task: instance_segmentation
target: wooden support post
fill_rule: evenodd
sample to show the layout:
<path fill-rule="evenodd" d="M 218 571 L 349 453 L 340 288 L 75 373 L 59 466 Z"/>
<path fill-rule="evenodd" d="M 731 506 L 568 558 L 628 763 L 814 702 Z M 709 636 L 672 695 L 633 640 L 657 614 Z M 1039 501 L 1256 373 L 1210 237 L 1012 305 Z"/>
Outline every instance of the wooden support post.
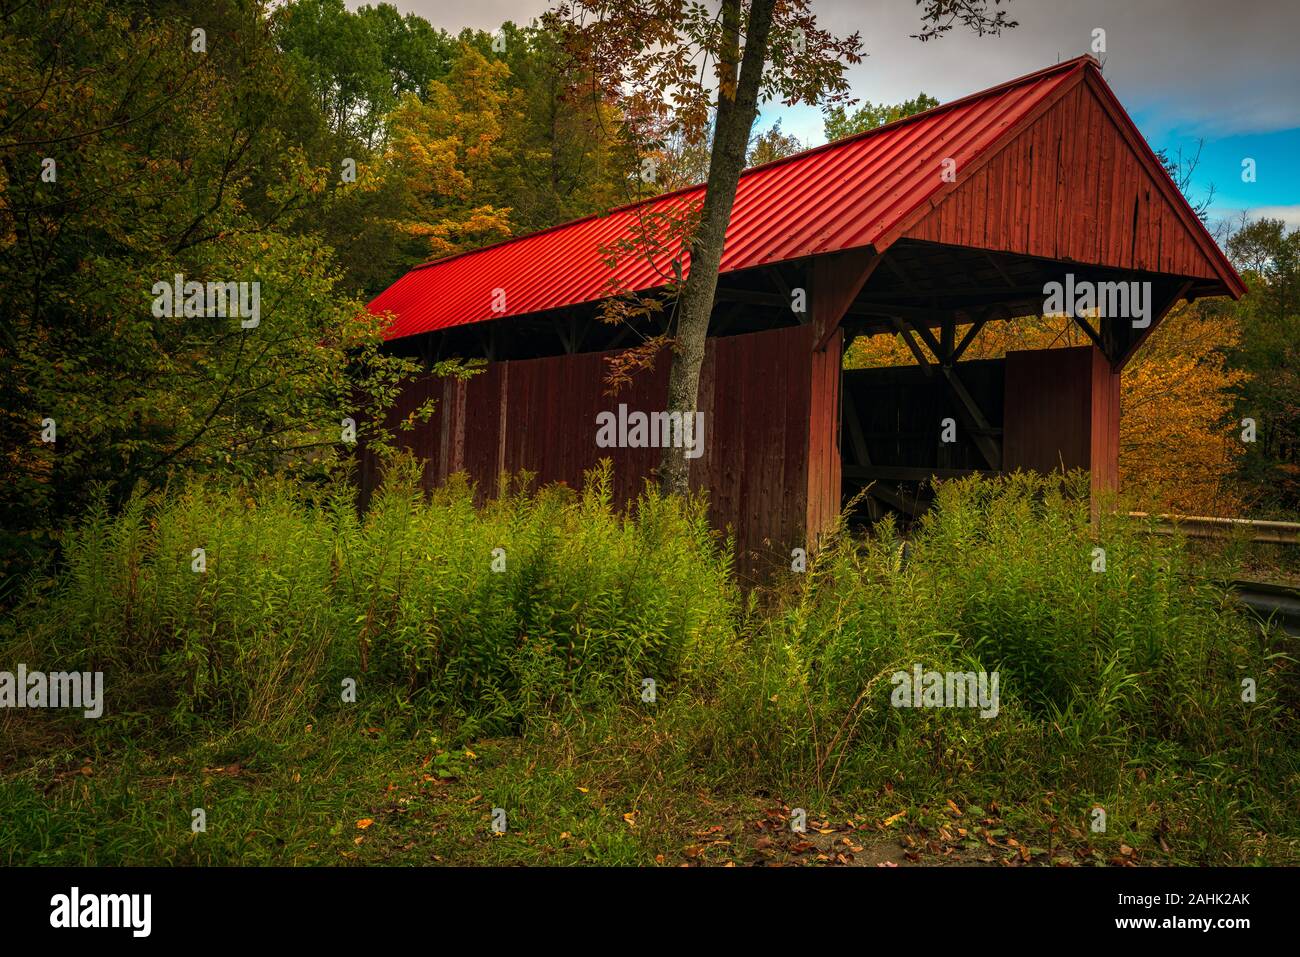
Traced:
<path fill-rule="evenodd" d="M 862 466 L 872 465 L 867 445 L 856 406 L 846 391 L 843 398 L 843 412 L 844 422 L 853 452 L 852 464 Z"/>
<path fill-rule="evenodd" d="M 844 475 L 852 467 L 865 468 L 871 466 L 871 459 L 856 405 L 846 388 L 841 397 L 843 408 L 843 419 L 852 450 L 852 463 L 844 466 Z M 876 500 L 869 493 L 866 500 L 869 518 L 873 523 L 882 516 Z"/>

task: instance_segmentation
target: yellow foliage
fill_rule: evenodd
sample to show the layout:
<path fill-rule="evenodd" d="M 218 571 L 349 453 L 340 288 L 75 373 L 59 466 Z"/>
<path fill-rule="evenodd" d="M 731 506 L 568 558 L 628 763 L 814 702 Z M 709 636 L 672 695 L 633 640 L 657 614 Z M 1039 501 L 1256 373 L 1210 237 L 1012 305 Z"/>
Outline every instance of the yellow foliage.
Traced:
<path fill-rule="evenodd" d="M 476 201 L 475 176 L 489 169 L 493 149 L 502 135 L 500 118 L 507 95 L 503 86 L 510 73 L 505 63 L 490 61 L 463 43 L 445 83 L 431 83 L 424 100 L 408 93 L 390 116 L 390 137 L 385 161 L 398 171 L 408 195 L 406 218 L 396 225 L 409 235 L 428 239 L 430 256 L 438 257 L 510 235 L 509 210 Z"/>
<path fill-rule="evenodd" d="M 1124 489 L 1140 492 L 1148 509 L 1203 515 L 1237 515 L 1244 504 L 1231 479 L 1239 456 L 1245 451 L 1232 420 L 1234 391 L 1248 379 L 1246 372 L 1227 368 L 1222 350 L 1236 343 L 1240 329 L 1230 316 L 1209 316 L 1194 304 L 1174 310 L 1124 370 L 1122 381 L 1121 482 Z"/>

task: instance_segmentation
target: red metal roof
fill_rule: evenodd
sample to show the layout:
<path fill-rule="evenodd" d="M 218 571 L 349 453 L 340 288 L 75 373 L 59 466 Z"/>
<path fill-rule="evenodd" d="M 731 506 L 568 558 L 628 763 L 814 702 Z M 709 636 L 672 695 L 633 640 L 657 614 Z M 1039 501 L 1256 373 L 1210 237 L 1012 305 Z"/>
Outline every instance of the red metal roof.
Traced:
<path fill-rule="evenodd" d="M 720 270 L 725 273 L 819 254 L 891 243 L 914 214 L 944 188 L 940 165 L 950 157 L 961 171 L 1000 141 L 1057 92 L 1076 81 L 1095 61 L 1086 55 L 877 129 L 746 171 L 740 180 Z M 643 291 L 663 286 L 671 271 L 667 252 L 652 264 L 643 256 L 627 256 L 612 270 L 600 251 L 621 238 L 634 236 L 636 219 L 702 201 L 704 186 L 697 186 L 414 268 L 368 305 L 372 313 L 390 312 L 396 317 L 385 338 L 392 339 L 465 324 L 529 314 L 606 298 L 614 287 Z M 505 311 L 492 309 L 503 292 Z"/>

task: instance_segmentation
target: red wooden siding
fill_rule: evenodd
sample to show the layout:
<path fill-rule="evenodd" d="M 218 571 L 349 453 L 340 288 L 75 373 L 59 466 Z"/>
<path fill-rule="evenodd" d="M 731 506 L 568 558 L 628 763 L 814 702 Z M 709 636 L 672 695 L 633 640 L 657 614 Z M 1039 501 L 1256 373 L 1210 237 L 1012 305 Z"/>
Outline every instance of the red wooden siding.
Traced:
<path fill-rule="evenodd" d="M 1088 82 L 1070 88 L 1058 104 L 1034 121 L 945 198 L 932 213 L 904 234 L 909 238 L 1048 258 L 1073 262 L 1217 280 L 1216 264 L 1204 254 L 1199 235 L 1186 224 L 1185 212 L 1171 202 L 1156 171 L 1140 157 Z"/>
<path fill-rule="evenodd" d="M 812 324 L 733 337 L 709 339 L 701 377 L 700 410 L 705 413 L 705 453 L 691 463 L 692 487 L 708 489 L 714 526 L 735 528 L 741 569 L 754 568 L 751 552 L 788 556 L 790 547 L 806 545 L 806 530 L 828 529 L 838 515 L 841 496 L 838 436 L 840 333 L 834 334 L 824 351 L 815 354 Z M 491 363 L 484 372 L 464 382 L 426 377 L 405 390 L 391 418 L 397 422 L 433 394 L 438 403 L 430 420 L 409 432 L 395 431 L 398 442 L 426 460 L 425 486 L 442 485 L 452 473 L 464 470 L 484 497 L 498 494 L 500 473 L 534 472 L 539 483 L 580 483 L 583 472 L 608 457 L 614 465 L 615 499 L 621 505 L 634 499 L 659 463 L 660 449 L 599 448 L 596 444 L 596 413 L 627 404 L 629 411 L 657 411 L 666 408 L 668 364 L 666 356 L 616 397 L 604 396 L 605 352 Z M 377 483 L 373 456 L 362 458 L 362 485 L 369 492 Z"/>
<path fill-rule="evenodd" d="M 1008 472 L 1020 469 L 1047 472 L 1080 468 L 1091 470 L 1093 490 L 1118 487 L 1119 375 L 1113 372 L 1104 354 L 1094 346 L 1076 348 L 1009 352 L 1006 357 L 1003 435 L 1003 469 Z"/>

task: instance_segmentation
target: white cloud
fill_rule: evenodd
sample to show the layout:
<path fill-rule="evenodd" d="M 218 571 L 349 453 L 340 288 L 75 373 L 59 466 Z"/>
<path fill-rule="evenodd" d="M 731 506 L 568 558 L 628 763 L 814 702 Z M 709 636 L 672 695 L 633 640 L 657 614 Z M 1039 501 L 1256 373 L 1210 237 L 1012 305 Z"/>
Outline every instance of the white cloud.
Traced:
<path fill-rule="evenodd" d="M 1243 211 L 1248 219 L 1255 220 L 1265 218 L 1281 220 L 1293 229 L 1300 229 L 1300 203 L 1290 205 L 1269 205 L 1244 208 L 1225 208 L 1215 207 L 1209 211 L 1213 220 L 1225 221 L 1234 228 L 1240 222 Z"/>

